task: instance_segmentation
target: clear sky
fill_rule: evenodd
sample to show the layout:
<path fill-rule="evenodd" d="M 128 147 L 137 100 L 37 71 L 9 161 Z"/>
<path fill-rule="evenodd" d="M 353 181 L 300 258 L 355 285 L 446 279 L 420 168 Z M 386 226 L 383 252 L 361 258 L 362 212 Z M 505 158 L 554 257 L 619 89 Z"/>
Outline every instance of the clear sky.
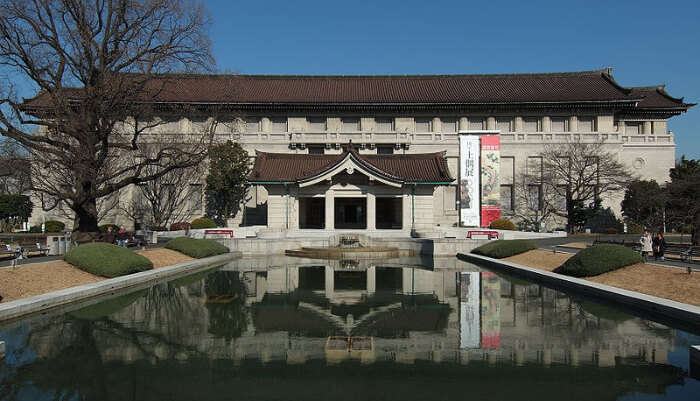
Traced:
<path fill-rule="evenodd" d="M 251 74 L 454 74 L 577 71 L 613 67 L 614 78 L 623 86 L 646 86 L 664 84 L 671 95 L 692 103 L 700 103 L 700 0 L 649 1 L 645 0 L 571 1 L 503 0 L 459 1 L 427 0 L 323 1 L 249 1 L 205 0 L 213 21 L 211 32 L 218 71 Z M 669 121 L 669 127 L 676 135 L 677 157 L 683 154 L 700 159 L 700 105 Z"/>

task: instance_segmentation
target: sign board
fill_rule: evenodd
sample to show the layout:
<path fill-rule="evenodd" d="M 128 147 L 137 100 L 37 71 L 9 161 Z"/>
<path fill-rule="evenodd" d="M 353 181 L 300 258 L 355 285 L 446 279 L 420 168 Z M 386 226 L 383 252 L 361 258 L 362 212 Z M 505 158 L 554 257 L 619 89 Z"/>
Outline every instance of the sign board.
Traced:
<path fill-rule="evenodd" d="M 480 163 L 479 159 L 480 151 L 480 144 L 479 135 L 460 135 L 460 157 L 459 161 L 460 165 L 460 186 L 459 190 L 460 202 L 460 225 L 470 227 L 478 227 L 480 224 L 480 180 L 481 174 L 479 173 Z"/>
<path fill-rule="evenodd" d="M 488 227 L 493 220 L 500 218 L 500 135 L 481 135 L 480 157 L 481 161 L 481 227 Z"/>

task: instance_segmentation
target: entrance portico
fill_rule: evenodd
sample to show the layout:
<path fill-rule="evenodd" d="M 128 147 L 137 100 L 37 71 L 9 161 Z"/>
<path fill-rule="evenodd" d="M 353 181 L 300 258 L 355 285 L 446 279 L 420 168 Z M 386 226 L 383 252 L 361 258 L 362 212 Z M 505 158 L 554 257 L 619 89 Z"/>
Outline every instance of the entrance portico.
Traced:
<path fill-rule="evenodd" d="M 262 185 L 268 190 L 268 228 L 276 230 L 297 229 L 353 230 L 408 230 L 429 231 L 433 229 L 433 194 L 436 186 L 450 184 L 453 180 L 449 173 L 443 153 L 399 155 L 360 155 L 350 144 L 342 154 L 332 155 L 281 154 L 259 152 L 249 180 L 251 184 Z"/>

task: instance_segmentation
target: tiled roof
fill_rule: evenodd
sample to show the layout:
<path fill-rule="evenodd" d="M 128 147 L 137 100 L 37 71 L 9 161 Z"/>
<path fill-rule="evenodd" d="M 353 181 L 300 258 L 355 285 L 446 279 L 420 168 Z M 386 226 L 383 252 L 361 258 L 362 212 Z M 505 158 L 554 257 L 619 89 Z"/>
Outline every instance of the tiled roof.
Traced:
<path fill-rule="evenodd" d="M 637 108 L 644 109 L 658 109 L 679 108 L 686 109 L 693 104 L 685 104 L 682 98 L 675 98 L 669 95 L 665 90 L 664 85 L 659 86 L 643 87 L 635 87 L 631 88 L 631 96 L 644 99 L 638 103 Z"/>
<path fill-rule="evenodd" d="M 681 100 L 672 98 L 660 88 L 626 88 L 617 84 L 608 70 L 577 72 L 518 74 L 453 75 L 335 76 L 213 75 L 182 74 L 161 75 L 148 82 L 150 96 L 142 101 L 168 103 L 188 103 L 246 105 L 393 105 L 489 105 L 549 103 L 621 103 L 632 108 L 637 100 L 652 107 L 688 107 Z M 51 103 L 49 96 L 40 93 L 36 98 L 26 100 L 24 104 L 27 109 L 49 107 Z M 76 100 L 80 95 L 80 90 L 67 88 L 75 93 Z"/>
<path fill-rule="evenodd" d="M 413 183 L 441 183 L 450 182 L 454 180 L 450 175 L 446 160 L 442 152 L 421 154 L 367 155 L 360 154 L 351 147 L 340 154 L 332 155 L 315 155 L 301 154 L 256 152 L 257 156 L 249 180 L 253 182 L 298 182 L 318 176 L 333 168 L 351 154 L 358 163 L 379 175 L 395 181 Z"/>

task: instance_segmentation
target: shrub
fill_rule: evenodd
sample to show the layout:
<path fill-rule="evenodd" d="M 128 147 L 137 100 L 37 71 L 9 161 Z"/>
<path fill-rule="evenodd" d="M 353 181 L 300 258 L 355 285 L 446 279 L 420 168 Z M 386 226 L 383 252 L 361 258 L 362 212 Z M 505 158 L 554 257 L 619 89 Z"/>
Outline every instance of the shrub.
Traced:
<path fill-rule="evenodd" d="M 501 240 L 491 241 L 479 247 L 472 250 L 471 252 L 476 254 L 499 259 L 504 258 L 526 252 L 530 250 L 537 249 L 538 247 L 536 243 L 530 240 L 524 240 Z"/>
<path fill-rule="evenodd" d="M 32 233 L 40 233 L 42 232 L 41 227 L 42 226 L 36 225 L 35 226 L 31 226 L 29 232 Z"/>
<path fill-rule="evenodd" d="M 172 223 L 170 226 L 170 231 L 174 231 L 187 230 L 190 228 L 190 223 L 186 222 L 175 222 L 177 223 Z"/>
<path fill-rule="evenodd" d="M 120 227 L 118 225 L 109 223 L 111 224 L 107 224 L 101 225 L 98 227 L 100 233 L 105 233 L 108 231 L 108 227 L 110 227 L 111 226 L 114 232 L 118 232 L 120 229 Z"/>
<path fill-rule="evenodd" d="M 639 253 L 630 248 L 618 245 L 606 244 L 600 244 L 584 249 L 579 252 L 553 271 L 553 272 L 575 277 L 585 277 L 594 276 L 636 263 L 640 263 L 642 259 Z"/>
<path fill-rule="evenodd" d="M 643 226 L 642 226 L 638 224 L 629 222 L 627 228 L 627 233 L 630 234 L 642 234 L 644 230 Z"/>
<path fill-rule="evenodd" d="M 509 220 L 504 218 L 501 218 L 494 220 L 491 222 L 489 227 L 493 229 L 506 230 L 515 230 L 515 224 Z"/>
<path fill-rule="evenodd" d="M 65 224 L 59 221 L 49 220 L 50 221 L 46 221 L 44 227 L 46 232 L 60 232 L 64 230 L 65 228 Z"/>
<path fill-rule="evenodd" d="M 195 229 L 202 229 L 215 228 L 217 227 L 216 223 L 212 220 L 208 218 L 204 217 L 200 218 L 198 218 L 192 221 L 190 227 L 190 228 Z"/>
<path fill-rule="evenodd" d="M 143 256 L 135 253 L 125 248 L 110 244 L 97 242 L 95 243 L 88 243 L 72 249 L 64 256 L 64 260 L 80 269 L 93 274 L 111 278 L 133 273 L 149 270 L 153 268 L 152 262 Z"/>
<path fill-rule="evenodd" d="M 213 240 L 188 238 L 189 237 L 179 237 L 167 242 L 165 246 L 166 248 L 177 251 L 194 258 L 198 259 L 230 252 L 227 247 Z"/>

